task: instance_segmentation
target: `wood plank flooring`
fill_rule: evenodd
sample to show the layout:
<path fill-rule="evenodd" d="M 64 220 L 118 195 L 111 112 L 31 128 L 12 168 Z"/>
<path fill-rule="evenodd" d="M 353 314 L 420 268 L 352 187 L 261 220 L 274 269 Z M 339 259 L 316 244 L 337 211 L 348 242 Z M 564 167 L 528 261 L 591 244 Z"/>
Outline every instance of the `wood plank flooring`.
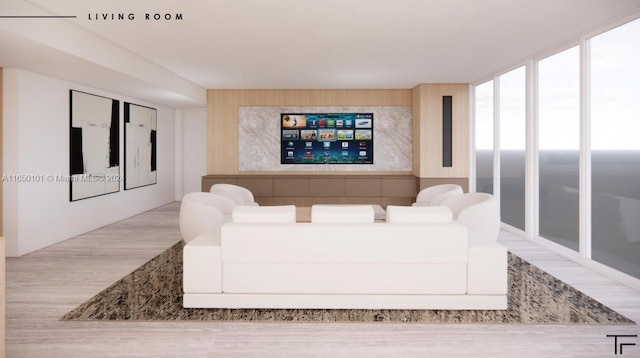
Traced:
<path fill-rule="evenodd" d="M 640 326 L 592 325 L 474 325 L 462 324 L 446 325 L 379 323 L 295 323 L 255 322 L 94 322 L 58 321 L 58 318 L 178 241 L 180 237 L 177 223 L 179 203 L 173 203 L 19 258 L 8 258 L 6 264 L 6 357 L 281 357 L 286 356 L 321 357 L 615 357 L 613 338 L 605 337 L 610 334 L 640 335 Z M 640 323 L 640 292 L 575 263 L 532 243 L 502 232 L 499 240 L 516 254 L 577 288 L 635 321 Z M 640 338 L 620 338 L 621 342 L 637 344 L 624 347 L 624 357 L 640 357 Z"/>

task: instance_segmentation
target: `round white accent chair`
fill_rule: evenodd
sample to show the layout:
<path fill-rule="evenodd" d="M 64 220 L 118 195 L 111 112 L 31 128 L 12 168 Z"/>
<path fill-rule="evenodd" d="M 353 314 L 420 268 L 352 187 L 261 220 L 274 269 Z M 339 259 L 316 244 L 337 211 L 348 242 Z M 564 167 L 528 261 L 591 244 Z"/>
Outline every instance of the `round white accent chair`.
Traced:
<path fill-rule="evenodd" d="M 226 196 L 235 201 L 240 205 L 260 206 L 255 202 L 255 200 L 252 192 L 246 188 L 233 184 L 220 183 L 211 185 L 210 192 Z"/>
<path fill-rule="evenodd" d="M 441 205 L 449 207 L 453 214 L 453 218 L 469 228 L 469 242 L 496 242 L 500 229 L 500 214 L 499 203 L 493 195 L 486 193 L 466 193 L 447 198 L 442 201 Z"/>
<path fill-rule="evenodd" d="M 416 198 L 416 202 L 411 205 L 414 206 L 436 206 L 441 205 L 442 201 L 450 197 L 458 195 L 463 194 L 463 190 L 461 186 L 456 184 L 441 184 L 422 189 L 418 194 Z"/>
<path fill-rule="evenodd" d="M 180 210 L 179 219 L 179 223 L 181 235 L 186 244 L 188 243 L 203 233 L 209 231 L 216 233 L 215 236 L 219 238 L 220 227 L 226 222 L 225 217 L 220 207 L 231 207 L 235 206 L 229 199 L 215 194 L 199 192 L 193 192 L 185 195 L 182 200 Z"/>

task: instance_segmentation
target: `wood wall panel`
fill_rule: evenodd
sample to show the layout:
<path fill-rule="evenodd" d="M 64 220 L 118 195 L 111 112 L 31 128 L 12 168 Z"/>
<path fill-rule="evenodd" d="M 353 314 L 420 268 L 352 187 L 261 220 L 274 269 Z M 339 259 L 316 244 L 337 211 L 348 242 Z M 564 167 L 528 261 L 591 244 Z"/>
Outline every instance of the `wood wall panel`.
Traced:
<path fill-rule="evenodd" d="M 408 89 L 392 89 L 388 90 L 207 90 L 207 173 L 219 175 L 230 174 L 239 174 L 238 165 L 238 122 L 240 106 L 411 106 L 412 100 L 412 91 Z M 316 172 L 303 172 L 295 174 L 323 174 Z M 367 175 L 376 174 L 369 172 L 361 172 Z M 344 172 L 350 174 L 357 174 L 360 172 Z"/>
<path fill-rule="evenodd" d="M 3 135 L 3 70 L 0 66 L 0 175 L 4 175 L 3 164 L 3 139 L 2 141 Z M 0 187 L 0 236 L 3 235 L 3 205 L 1 205 L 3 201 L 3 187 L 1 184 Z"/>
<path fill-rule="evenodd" d="M 0 237 L 0 358 L 5 357 L 5 277 L 5 241 L 4 237 Z M 3 158 L 3 112 L 3 70 L 0 66 L 0 175 L 4 174 L 2 157 Z M 3 236 L 3 198 L 2 185 L 0 185 L 0 236 Z"/>
<path fill-rule="evenodd" d="M 375 197 L 382 196 L 382 187 L 381 180 L 368 178 L 357 178 L 349 181 L 345 183 L 345 196 L 362 197 L 371 196 Z"/>
<path fill-rule="evenodd" d="M 238 178 L 237 185 L 244 187 L 251 191 L 254 196 L 273 196 L 273 178 Z"/>
<path fill-rule="evenodd" d="M 0 358 L 5 358 L 5 318 L 6 316 L 5 312 L 6 290 L 6 282 L 5 275 L 6 271 L 5 266 L 5 241 L 4 237 L 0 237 Z"/>
<path fill-rule="evenodd" d="M 308 206 L 314 204 L 378 204 L 384 207 L 388 205 L 409 205 L 414 202 L 419 189 L 419 179 L 410 175 L 393 175 L 381 176 L 364 174 L 340 176 L 336 175 L 330 177 L 313 175 L 308 176 L 296 175 L 277 175 L 208 175 L 203 177 L 203 187 L 209 188 L 214 183 L 236 183 L 247 188 L 253 192 L 255 201 L 263 205 L 287 205 Z"/>
<path fill-rule="evenodd" d="M 401 197 L 255 197 L 256 202 L 263 206 L 284 205 L 294 205 L 298 207 L 308 207 L 317 204 L 331 204 L 335 205 L 350 204 L 374 204 L 379 205 L 385 208 L 389 205 L 409 206 L 413 203 L 415 198 Z"/>
<path fill-rule="evenodd" d="M 346 180 L 343 178 L 330 178 L 327 177 L 323 178 L 310 178 L 309 188 L 309 196 L 314 197 L 344 197 L 346 192 L 345 188 L 346 184 Z"/>
<path fill-rule="evenodd" d="M 289 196 L 296 197 L 310 197 L 310 179 L 305 177 L 293 177 L 289 178 L 283 177 L 278 177 L 280 178 L 275 178 L 273 186 L 273 195 L 277 197 Z"/>
<path fill-rule="evenodd" d="M 469 84 L 421 84 L 414 88 L 412 93 L 414 129 L 413 146 L 413 175 L 422 178 L 468 178 L 469 174 Z M 442 162 L 442 96 L 453 96 L 453 136 L 452 140 L 453 150 L 452 157 L 453 167 L 443 167 Z"/>
<path fill-rule="evenodd" d="M 412 129 L 413 127 L 412 136 L 412 167 L 413 171 L 412 174 L 417 177 L 420 177 L 421 154 L 423 150 L 422 146 L 424 142 L 420 138 L 427 133 L 426 123 L 423 125 L 421 120 L 422 114 L 421 112 L 423 108 L 426 108 L 424 96 L 421 95 L 423 90 L 420 85 L 413 89 L 412 94 Z"/>

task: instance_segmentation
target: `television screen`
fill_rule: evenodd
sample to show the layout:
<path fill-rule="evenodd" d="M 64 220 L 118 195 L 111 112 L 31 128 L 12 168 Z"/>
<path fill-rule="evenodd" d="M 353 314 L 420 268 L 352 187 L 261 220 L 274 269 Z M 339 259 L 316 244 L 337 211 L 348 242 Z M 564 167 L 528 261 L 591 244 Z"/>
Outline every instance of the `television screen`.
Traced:
<path fill-rule="evenodd" d="M 373 164 L 373 113 L 281 113 L 281 164 Z"/>

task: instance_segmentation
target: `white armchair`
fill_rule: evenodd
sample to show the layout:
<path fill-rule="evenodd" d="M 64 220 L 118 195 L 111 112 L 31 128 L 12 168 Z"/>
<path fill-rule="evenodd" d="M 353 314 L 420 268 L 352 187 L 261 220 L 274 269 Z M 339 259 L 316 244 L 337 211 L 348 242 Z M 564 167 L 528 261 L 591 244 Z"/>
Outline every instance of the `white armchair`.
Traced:
<path fill-rule="evenodd" d="M 214 193 L 199 192 L 197 193 L 191 193 L 186 195 L 193 195 L 191 200 L 197 200 L 207 205 L 212 206 L 220 210 L 227 221 L 231 221 L 231 216 L 233 211 L 236 206 L 242 205 L 225 195 Z"/>
<path fill-rule="evenodd" d="M 210 192 L 226 196 L 238 203 L 236 204 L 243 205 L 258 206 L 259 204 L 255 202 L 255 200 L 252 192 L 246 188 L 233 184 L 219 183 L 211 186 Z"/>
<path fill-rule="evenodd" d="M 434 206 L 441 205 L 442 201 L 450 197 L 458 195 L 463 194 L 463 190 L 461 186 L 456 184 L 442 184 L 425 188 L 420 191 L 416 197 L 416 201 L 412 206 Z"/>
<path fill-rule="evenodd" d="M 450 197 L 442 201 L 441 205 L 449 207 L 453 213 L 454 218 L 469 228 L 469 236 L 470 242 L 496 242 L 500 228 L 500 216 L 499 203 L 493 195 L 485 193 L 467 193 Z"/>
<path fill-rule="evenodd" d="M 215 194 L 205 193 L 191 193 L 184 196 L 181 203 L 179 218 L 179 223 L 181 235 L 186 244 L 205 232 L 211 231 L 215 233 L 215 236 L 219 238 L 220 228 L 225 221 L 223 213 L 217 206 L 217 201 Z M 214 198 L 209 196 L 214 194 Z M 224 200 L 229 200 L 227 199 L 223 197 Z"/>

